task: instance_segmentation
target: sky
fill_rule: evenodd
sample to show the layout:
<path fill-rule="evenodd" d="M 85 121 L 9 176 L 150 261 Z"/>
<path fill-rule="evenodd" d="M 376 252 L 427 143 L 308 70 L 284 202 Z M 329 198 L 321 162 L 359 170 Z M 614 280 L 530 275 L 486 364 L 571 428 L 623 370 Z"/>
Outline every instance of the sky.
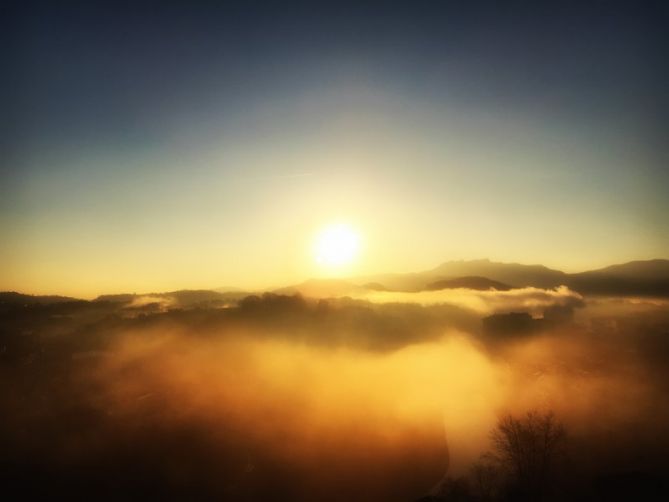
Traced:
<path fill-rule="evenodd" d="M 330 225 L 349 225 L 359 237 L 360 256 L 336 274 L 351 275 L 425 270 L 449 260 L 489 258 L 493 260 L 543 264 L 570 272 L 633 260 L 669 257 L 667 139 L 668 99 L 666 14 L 659 2 L 406 2 L 402 3 L 172 2 L 12 2 L 2 7 L 5 78 L 0 86 L 5 114 L 0 150 L 0 289 L 91 297 L 103 293 L 225 287 L 266 288 L 334 274 L 313 259 L 313 238 Z"/>

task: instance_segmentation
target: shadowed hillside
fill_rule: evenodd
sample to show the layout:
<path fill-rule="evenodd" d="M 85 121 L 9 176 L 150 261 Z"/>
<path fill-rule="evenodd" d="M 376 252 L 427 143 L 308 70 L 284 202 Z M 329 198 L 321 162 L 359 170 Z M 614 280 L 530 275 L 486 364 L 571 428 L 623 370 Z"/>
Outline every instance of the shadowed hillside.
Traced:
<path fill-rule="evenodd" d="M 458 261 L 448 262 L 428 271 L 418 273 L 377 275 L 358 279 L 360 283 L 372 281 L 380 284 L 392 290 L 407 291 L 434 290 L 434 284 L 443 284 L 450 288 L 448 281 L 462 281 L 463 287 L 475 289 L 487 289 L 486 282 L 499 291 L 501 287 L 520 288 L 524 287 L 553 288 L 564 285 L 580 293 L 619 296 L 669 296 L 669 260 L 658 259 L 645 261 L 636 261 L 620 265 L 616 265 L 593 271 L 570 274 L 540 265 L 525 265 L 510 263 L 498 263 L 487 260 Z M 471 281 L 473 277 L 477 278 L 478 284 Z"/>
<path fill-rule="evenodd" d="M 499 291 L 507 291 L 513 288 L 509 285 L 483 277 L 475 276 L 469 276 L 467 277 L 461 277 L 453 279 L 445 279 L 426 285 L 425 290 L 431 291 L 429 290 L 453 289 L 460 288 L 478 290 L 487 290 L 491 289 Z"/>
<path fill-rule="evenodd" d="M 664 297 L 669 296 L 669 260 L 659 260 L 635 261 L 620 265 L 615 265 L 597 270 L 569 275 L 568 285 L 573 289 L 586 294 L 621 295 L 630 295 L 659 296 Z"/>

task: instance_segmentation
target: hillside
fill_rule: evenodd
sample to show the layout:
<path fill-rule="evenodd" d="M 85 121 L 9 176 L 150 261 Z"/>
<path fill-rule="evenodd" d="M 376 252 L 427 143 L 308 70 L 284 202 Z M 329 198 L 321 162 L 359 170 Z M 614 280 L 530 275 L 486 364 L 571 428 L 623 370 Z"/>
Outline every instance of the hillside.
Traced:
<path fill-rule="evenodd" d="M 669 260 L 656 259 L 645 261 L 635 261 L 623 264 L 615 265 L 596 270 L 579 273 L 570 275 L 567 285 L 571 288 L 584 294 L 613 295 L 635 295 L 669 297 Z"/>
<path fill-rule="evenodd" d="M 455 279 L 465 277 L 479 277 L 511 287 L 526 287 L 553 288 L 565 284 L 567 280 L 567 274 L 561 271 L 551 269 L 541 265 L 525 265 L 513 263 L 506 263 L 492 262 L 486 259 L 480 260 L 463 260 L 446 262 L 432 269 L 422 272 L 402 274 L 384 274 L 357 279 L 359 283 L 374 282 L 381 284 L 390 289 L 404 291 L 419 291 L 438 281 Z"/>
<path fill-rule="evenodd" d="M 441 289 L 440 284 L 450 287 L 448 281 L 456 281 L 460 278 L 469 278 L 476 277 L 484 280 L 483 285 L 488 281 L 512 288 L 531 287 L 550 289 L 563 285 L 583 294 L 634 296 L 635 295 L 669 297 L 669 260 L 656 259 L 643 261 L 634 261 L 585 272 L 570 274 L 540 265 L 526 265 L 514 263 L 500 263 L 487 260 L 453 261 L 444 263 L 434 268 L 423 272 L 402 274 L 383 274 L 358 278 L 352 282 L 363 284 L 372 282 L 392 290 L 403 291 L 419 291 L 427 289 Z M 479 289 L 476 284 L 469 282 L 473 289 Z"/>
<path fill-rule="evenodd" d="M 0 305 L 25 305 L 48 304 L 68 302 L 82 301 L 76 298 L 56 295 L 30 295 L 12 291 L 8 292 L 0 292 Z"/>
<path fill-rule="evenodd" d="M 347 296 L 365 291 L 367 288 L 360 286 L 348 281 L 340 279 L 311 279 L 302 283 L 295 285 L 277 289 L 272 292 L 277 294 L 288 295 L 300 294 L 307 297 L 321 298 Z M 381 285 L 376 285 L 382 287 Z"/>
<path fill-rule="evenodd" d="M 477 290 L 489 290 L 493 289 L 499 291 L 507 291 L 513 288 L 509 285 L 483 277 L 477 276 L 466 276 L 453 279 L 447 279 L 434 282 L 426 285 L 425 290 L 431 290 L 454 289 L 461 288 Z"/>

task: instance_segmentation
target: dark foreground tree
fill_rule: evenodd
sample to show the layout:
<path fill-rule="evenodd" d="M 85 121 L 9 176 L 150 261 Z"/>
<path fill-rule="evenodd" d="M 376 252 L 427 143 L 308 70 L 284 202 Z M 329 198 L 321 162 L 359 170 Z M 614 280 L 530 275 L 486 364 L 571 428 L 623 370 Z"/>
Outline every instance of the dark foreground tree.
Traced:
<path fill-rule="evenodd" d="M 509 493 L 514 499 L 527 500 L 543 500 L 551 487 L 557 461 L 563 449 L 566 435 L 564 427 L 556 418 L 552 412 L 543 413 L 535 411 L 531 411 L 520 417 L 507 415 L 499 419 L 497 425 L 491 434 L 494 455 L 500 465 L 509 475 Z"/>
<path fill-rule="evenodd" d="M 481 502 L 489 502 L 496 499 L 499 491 L 500 475 L 500 470 L 496 458 L 489 454 L 483 454 L 479 460 L 472 465 L 470 472 L 470 476 L 474 491 Z"/>

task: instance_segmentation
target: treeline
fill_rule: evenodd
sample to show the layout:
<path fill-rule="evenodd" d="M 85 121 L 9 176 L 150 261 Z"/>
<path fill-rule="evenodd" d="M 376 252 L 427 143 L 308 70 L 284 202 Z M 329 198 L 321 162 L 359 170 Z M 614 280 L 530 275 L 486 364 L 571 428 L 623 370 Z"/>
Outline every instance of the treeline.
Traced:
<path fill-rule="evenodd" d="M 565 426 L 552 411 L 531 410 L 523 415 L 506 414 L 499 418 L 495 428 L 490 431 L 490 450 L 481 455 L 464 476 L 444 478 L 430 495 L 421 498 L 416 502 L 530 502 L 579 500 L 588 501 L 656 501 L 665 500 L 669 492 L 669 484 L 663 474 L 637 470 L 614 472 L 598 472 L 597 465 L 587 471 L 577 468 L 573 457 L 579 455 L 579 445 L 571 442 Z"/>

